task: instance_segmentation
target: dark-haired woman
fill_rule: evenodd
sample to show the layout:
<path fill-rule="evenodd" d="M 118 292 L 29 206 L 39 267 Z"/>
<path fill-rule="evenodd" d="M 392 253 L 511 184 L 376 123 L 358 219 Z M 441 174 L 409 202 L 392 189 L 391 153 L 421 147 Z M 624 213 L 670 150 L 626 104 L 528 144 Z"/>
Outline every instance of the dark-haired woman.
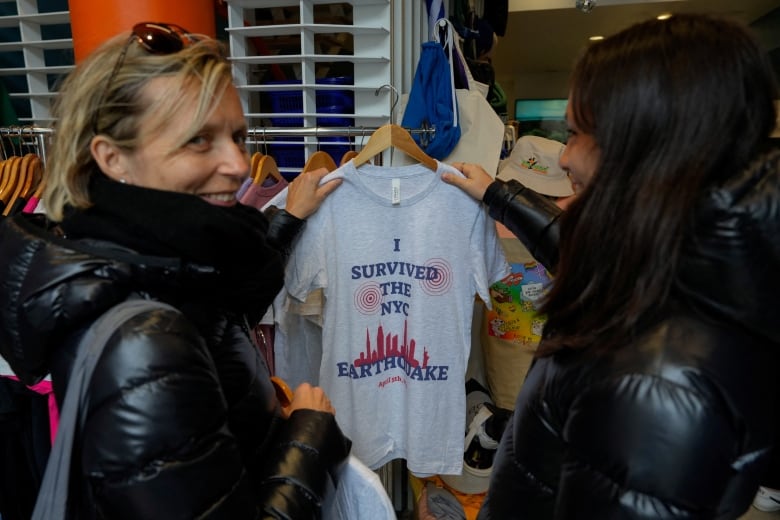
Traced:
<path fill-rule="evenodd" d="M 485 202 L 492 216 L 514 231 L 556 276 L 542 310 L 549 317 L 536 358 L 518 397 L 514 416 L 501 441 L 480 519 L 735 519 L 748 509 L 770 457 L 779 408 L 780 330 L 776 300 L 780 290 L 780 153 L 760 154 L 775 123 L 776 86 L 771 66 L 748 31 L 737 23 L 701 15 L 680 15 L 638 24 L 587 48 L 573 71 L 567 115 L 570 137 L 559 164 L 568 171 L 578 195 L 563 214 L 517 183 L 493 181 L 478 165 L 457 165 L 466 177 L 447 175 L 445 179 Z"/>

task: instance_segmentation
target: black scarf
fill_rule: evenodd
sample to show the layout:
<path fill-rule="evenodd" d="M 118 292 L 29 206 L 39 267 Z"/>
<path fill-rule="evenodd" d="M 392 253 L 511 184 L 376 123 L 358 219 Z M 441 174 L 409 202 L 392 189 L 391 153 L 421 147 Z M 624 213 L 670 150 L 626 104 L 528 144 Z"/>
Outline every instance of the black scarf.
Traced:
<path fill-rule="evenodd" d="M 89 191 L 93 206 L 83 211 L 71 211 L 61 223 L 68 239 L 91 238 L 113 242 L 148 256 L 176 258 L 191 271 L 205 273 L 200 277 L 189 279 L 188 286 L 180 288 L 187 294 L 245 315 L 253 322 L 258 321 L 283 285 L 283 264 L 279 252 L 268 245 L 265 238 L 269 220 L 255 208 L 238 204 L 231 207 L 214 206 L 194 195 L 144 188 L 115 182 L 97 173 L 90 182 Z"/>

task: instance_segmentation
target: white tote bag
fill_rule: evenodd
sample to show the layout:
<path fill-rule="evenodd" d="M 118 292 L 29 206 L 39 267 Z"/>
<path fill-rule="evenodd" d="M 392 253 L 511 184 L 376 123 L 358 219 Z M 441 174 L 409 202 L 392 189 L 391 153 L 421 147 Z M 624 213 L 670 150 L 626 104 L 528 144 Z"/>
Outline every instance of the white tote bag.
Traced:
<path fill-rule="evenodd" d="M 436 24 L 444 30 L 447 40 L 454 43 L 452 47 L 455 51 L 451 58 L 460 60 L 466 73 L 469 85 L 469 89 L 456 89 L 461 138 L 455 148 L 443 161 L 450 164 L 460 162 L 479 164 L 494 178 L 497 172 L 504 140 L 505 125 L 487 100 L 488 85 L 477 82 L 473 79 L 461 50 L 457 35 L 451 23 L 445 19 L 440 19 Z M 402 120 L 409 94 L 402 94 L 398 105 L 399 115 L 397 120 Z"/>

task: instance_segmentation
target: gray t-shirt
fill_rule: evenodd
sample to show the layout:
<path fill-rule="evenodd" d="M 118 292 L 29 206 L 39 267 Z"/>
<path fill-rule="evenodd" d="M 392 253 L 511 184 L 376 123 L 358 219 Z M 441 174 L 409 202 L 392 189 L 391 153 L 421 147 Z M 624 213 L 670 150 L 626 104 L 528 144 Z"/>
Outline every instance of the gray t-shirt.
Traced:
<path fill-rule="evenodd" d="M 297 241 L 286 269 L 285 288 L 293 298 L 304 301 L 310 291 L 322 287 L 324 296 L 321 360 L 319 382 L 332 400 L 340 426 L 353 441 L 353 453 L 373 470 L 393 459 L 404 458 L 411 472 L 420 475 L 461 473 L 465 424 L 465 373 L 470 347 L 474 295 L 489 303 L 488 286 L 510 273 L 493 224 L 482 205 L 458 189 L 443 182 L 439 175 L 450 166 L 440 164 L 436 173 L 421 165 L 396 167 L 362 166 L 356 171 L 351 161 L 330 175 L 343 177 L 343 183 L 308 221 Z"/>

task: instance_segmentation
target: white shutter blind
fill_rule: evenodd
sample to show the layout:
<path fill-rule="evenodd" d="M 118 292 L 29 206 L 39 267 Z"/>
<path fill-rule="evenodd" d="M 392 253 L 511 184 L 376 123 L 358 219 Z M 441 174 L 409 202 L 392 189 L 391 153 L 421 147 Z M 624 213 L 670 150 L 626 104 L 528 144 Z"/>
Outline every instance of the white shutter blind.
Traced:
<path fill-rule="evenodd" d="M 69 25 L 70 19 L 66 0 L 46 2 L 45 10 L 40 10 L 37 0 L 17 0 L 13 1 L 0 1 L 0 30 L 3 36 L 0 46 L 0 76 L 18 113 L 20 124 L 46 126 L 51 125 L 50 107 L 59 78 L 73 69 L 73 39 L 57 37 L 63 34 L 70 35 Z"/>
<path fill-rule="evenodd" d="M 321 0 L 228 0 L 228 28 L 231 57 L 249 125 L 253 127 L 376 127 L 391 122 L 396 95 L 409 90 L 423 39 L 428 36 L 424 3 L 417 0 L 354 0 L 343 2 Z M 275 138 L 271 151 L 282 167 L 300 168 L 309 153 L 322 148 L 323 138 L 305 137 L 298 141 L 288 138 Z M 297 161 L 288 164 L 282 153 L 285 146 L 298 152 Z M 350 139 L 336 138 L 343 147 L 350 147 L 362 137 Z"/>

